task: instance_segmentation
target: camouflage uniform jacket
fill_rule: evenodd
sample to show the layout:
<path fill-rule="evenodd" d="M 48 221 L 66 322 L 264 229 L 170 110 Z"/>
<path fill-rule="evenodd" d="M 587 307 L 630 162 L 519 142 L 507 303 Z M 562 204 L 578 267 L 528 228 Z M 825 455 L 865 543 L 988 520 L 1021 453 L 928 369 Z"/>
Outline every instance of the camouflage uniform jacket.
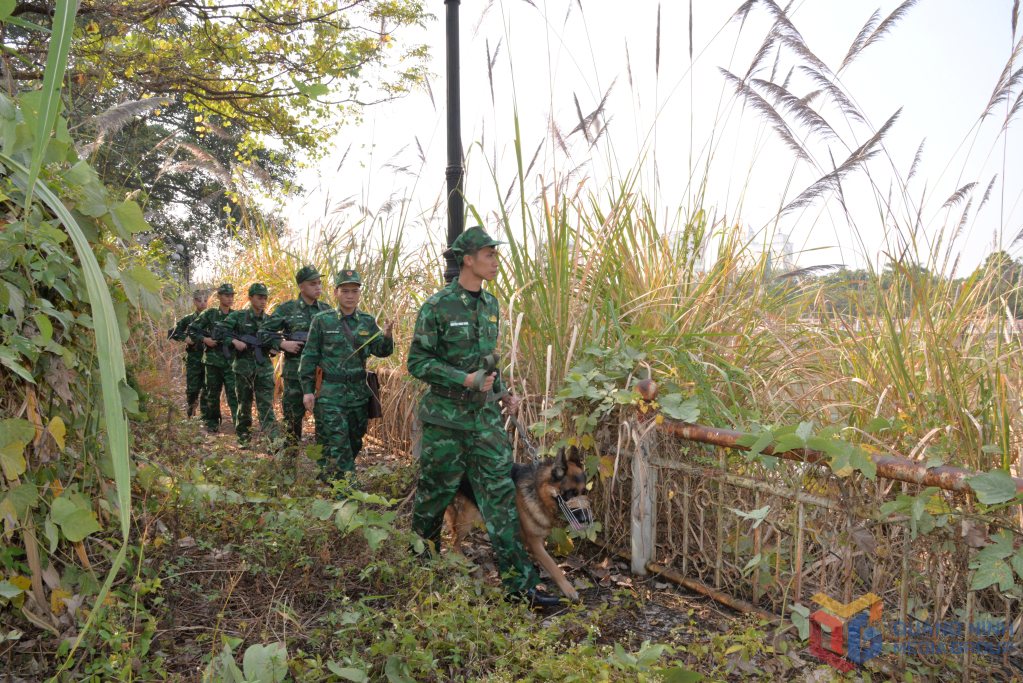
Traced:
<path fill-rule="evenodd" d="M 261 325 L 267 320 L 268 316 L 265 311 L 258 315 L 250 308 L 232 311 L 218 326 L 240 335 L 251 335 L 255 336 Z M 273 374 L 273 364 L 265 351 L 263 365 L 257 364 L 253 350 L 250 346 L 246 351 L 233 350 L 234 358 L 233 369 L 236 374 L 248 377 L 266 373 Z"/>
<path fill-rule="evenodd" d="M 178 321 L 172 333 L 171 337 L 174 341 L 185 342 L 187 335 L 187 327 L 195 321 L 201 313 L 193 312 Z M 196 343 L 185 346 L 185 350 L 188 355 L 194 354 L 201 355 L 205 349 L 205 345 L 201 343 L 201 340 L 195 340 Z"/>
<path fill-rule="evenodd" d="M 351 316 L 344 316 L 340 311 L 331 310 L 314 316 L 310 328 L 309 340 L 302 351 L 300 373 L 303 392 L 307 394 L 315 393 L 315 372 L 317 367 L 323 368 L 324 380 L 318 401 L 332 399 L 345 408 L 367 404 L 371 395 L 365 379 L 363 359 L 371 355 L 382 358 L 390 356 L 394 349 L 393 339 L 384 337 L 372 316 L 357 309 Z M 359 348 L 354 349 L 342 324 L 342 318 L 346 319 Z"/>
<path fill-rule="evenodd" d="M 407 361 L 407 369 L 411 375 L 429 384 L 457 390 L 462 389 L 466 375 L 478 370 L 482 358 L 496 351 L 499 327 L 499 304 L 496 298 L 484 290 L 477 299 L 456 281 L 427 299 L 419 311 Z M 502 424 L 500 404 L 494 400 L 482 405 L 469 401 L 461 401 L 427 392 L 420 401 L 419 419 L 423 422 L 465 431 L 479 431 Z M 492 394 L 501 392 L 504 385 L 499 374 L 493 386 Z"/>
<path fill-rule="evenodd" d="M 261 329 L 286 334 L 308 331 L 313 317 L 319 313 L 332 310 L 329 305 L 318 300 L 312 305 L 307 305 L 303 299 L 299 297 L 279 304 L 263 323 Z M 284 353 L 284 360 L 282 374 L 282 378 L 295 380 L 299 379 L 299 369 L 301 357 L 301 353 Z M 274 340 L 270 343 L 274 349 L 280 351 L 281 340 Z"/>
<path fill-rule="evenodd" d="M 223 324 L 224 320 L 234 311 L 225 314 L 217 307 L 211 307 L 199 314 L 193 324 L 213 335 L 214 328 Z M 233 346 L 231 357 L 225 358 L 221 344 L 215 347 L 209 347 L 203 344 L 205 350 L 204 359 L 204 364 L 225 368 L 230 368 L 233 360 Z"/>

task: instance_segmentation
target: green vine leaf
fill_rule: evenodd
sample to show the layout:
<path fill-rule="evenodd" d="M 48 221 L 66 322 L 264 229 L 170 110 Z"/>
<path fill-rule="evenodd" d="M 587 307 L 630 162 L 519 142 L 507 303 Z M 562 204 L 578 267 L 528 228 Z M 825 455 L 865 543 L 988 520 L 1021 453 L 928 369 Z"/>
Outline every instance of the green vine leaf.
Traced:
<path fill-rule="evenodd" d="M 976 494 L 979 501 L 987 506 L 1001 503 L 1011 500 L 1016 497 L 1017 489 L 1015 482 L 1006 470 L 995 468 L 989 472 L 970 477 L 967 481 Z"/>

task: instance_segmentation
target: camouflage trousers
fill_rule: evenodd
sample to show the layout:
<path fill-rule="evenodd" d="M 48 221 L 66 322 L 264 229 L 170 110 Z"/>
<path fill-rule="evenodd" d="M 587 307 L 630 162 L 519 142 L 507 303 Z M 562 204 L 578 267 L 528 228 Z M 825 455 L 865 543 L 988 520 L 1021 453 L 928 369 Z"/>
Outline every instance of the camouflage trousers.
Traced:
<path fill-rule="evenodd" d="M 303 401 L 303 393 L 300 380 L 296 378 L 285 377 L 283 381 L 283 394 L 281 400 L 282 415 L 285 431 L 285 435 L 290 445 L 296 445 L 301 442 L 302 430 L 302 425 L 306 412 Z"/>
<path fill-rule="evenodd" d="M 314 413 L 316 424 L 316 441 L 322 448 L 321 456 L 316 462 L 321 469 L 320 478 L 329 481 L 342 478 L 346 472 L 355 472 L 355 459 L 362 449 L 364 437 L 368 427 L 368 404 L 345 407 L 329 400 L 316 400 Z"/>
<path fill-rule="evenodd" d="M 468 475 L 497 557 L 499 570 L 506 589 L 510 592 L 524 591 L 538 585 L 539 579 L 521 540 L 520 523 L 516 503 L 516 490 L 510 474 L 513 461 L 512 446 L 505 432 L 498 425 L 482 431 L 464 431 L 427 423 L 423 425 L 420 465 L 421 470 L 412 518 L 412 529 L 426 540 L 439 542 L 445 510 L 457 492 L 463 473 Z"/>
<path fill-rule="evenodd" d="M 237 412 L 237 405 L 235 379 L 235 374 L 231 368 L 205 364 L 205 386 L 202 421 L 209 430 L 217 430 L 221 422 L 221 407 L 220 398 L 223 390 L 226 394 L 233 422 Z"/>
<path fill-rule="evenodd" d="M 205 384 L 205 369 L 202 354 L 196 353 L 188 353 L 185 358 L 186 380 L 186 398 L 189 418 L 193 414 L 196 404 L 199 403 L 200 411 L 202 410 L 203 391 Z"/>
<path fill-rule="evenodd" d="M 249 443 L 252 420 L 252 405 L 254 400 L 256 405 L 260 426 L 264 437 L 268 439 L 276 439 L 279 433 L 273 408 L 274 382 L 274 374 L 270 371 L 247 376 L 235 373 L 237 407 L 235 424 L 238 441 L 243 445 Z"/>

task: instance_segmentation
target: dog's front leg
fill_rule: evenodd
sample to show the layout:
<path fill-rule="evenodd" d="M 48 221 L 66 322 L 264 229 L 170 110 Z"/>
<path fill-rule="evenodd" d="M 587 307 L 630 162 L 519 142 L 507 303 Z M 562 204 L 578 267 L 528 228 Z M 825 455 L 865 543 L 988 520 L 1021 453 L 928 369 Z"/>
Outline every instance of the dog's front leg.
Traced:
<path fill-rule="evenodd" d="M 527 543 L 527 549 L 532 557 L 544 568 L 562 591 L 565 596 L 573 602 L 577 602 L 581 599 L 578 593 L 568 580 L 562 569 L 558 565 L 557 563 L 547 552 L 542 538 L 537 537 L 529 540 Z"/>

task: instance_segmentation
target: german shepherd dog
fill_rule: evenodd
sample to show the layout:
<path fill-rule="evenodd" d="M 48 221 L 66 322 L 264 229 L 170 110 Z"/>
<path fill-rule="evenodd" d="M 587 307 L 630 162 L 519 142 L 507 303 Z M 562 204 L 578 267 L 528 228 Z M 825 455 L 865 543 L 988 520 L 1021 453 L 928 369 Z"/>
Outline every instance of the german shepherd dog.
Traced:
<path fill-rule="evenodd" d="M 579 600 L 578 594 L 556 562 L 545 550 L 545 540 L 558 521 L 559 511 L 558 495 L 566 501 L 586 495 L 587 478 L 581 457 L 575 446 L 566 451 L 563 447 L 554 459 L 547 459 L 538 465 L 514 463 L 510 474 L 516 486 L 516 501 L 524 546 L 532 559 L 545 569 L 568 599 L 574 602 Z M 462 555 L 461 543 L 476 522 L 484 523 L 468 477 L 463 475 L 458 492 L 445 512 L 445 523 L 452 531 L 452 551 Z"/>

